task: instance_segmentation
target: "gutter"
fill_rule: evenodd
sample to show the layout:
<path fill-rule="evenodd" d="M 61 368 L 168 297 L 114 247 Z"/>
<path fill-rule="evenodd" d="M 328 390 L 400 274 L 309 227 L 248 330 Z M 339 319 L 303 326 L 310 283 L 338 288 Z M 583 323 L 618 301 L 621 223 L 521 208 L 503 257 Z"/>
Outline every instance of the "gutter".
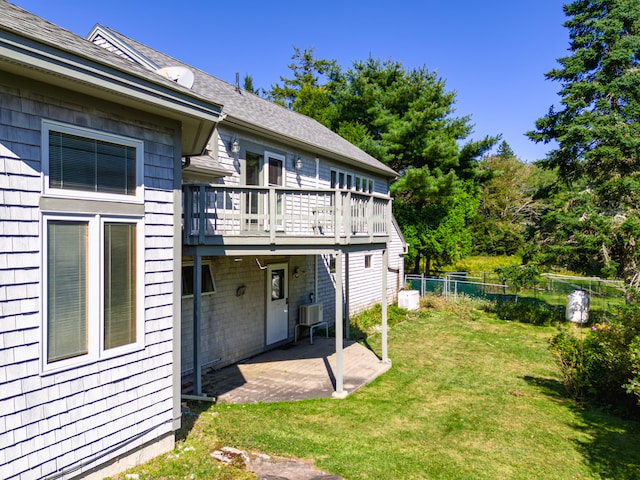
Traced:
<path fill-rule="evenodd" d="M 106 62 L 98 63 L 94 60 L 85 62 L 84 57 L 36 41 L 4 29 L 0 28 L 0 70 L 15 75 L 119 105 L 180 122 L 182 126 L 183 137 L 182 146 L 182 156 L 201 154 L 213 131 L 216 123 L 223 119 L 222 106 L 199 95 L 153 72 L 148 72 L 139 66 L 131 64 L 130 71 L 124 72 L 117 66 Z M 95 56 L 99 58 L 105 53 L 113 56 L 119 61 L 128 62 L 99 47 L 89 44 L 101 52 Z"/>
<path fill-rule="evenodd" d="M 162 105 L 171 109 L 207 117 L 216 122 L 222 114 L 222 106 L 170 88 L 164 82 L 174 82 L 157 75 L 159 82 L 152 82 L 147 78 L 131 75 L 130 71 L 124 75 L 112 65 L 100 64 L 89 65 L 78 61 L 69 54 L 61 56 L 60 51 L 17 35 L 0 31 L 0 58 L 18 67 L 43 72 L 56 78 L 48 77 L 49 83 L 60 85 L 66 80 L 84 84 L 90 87 L 112 92 L 154 105 Z"/>

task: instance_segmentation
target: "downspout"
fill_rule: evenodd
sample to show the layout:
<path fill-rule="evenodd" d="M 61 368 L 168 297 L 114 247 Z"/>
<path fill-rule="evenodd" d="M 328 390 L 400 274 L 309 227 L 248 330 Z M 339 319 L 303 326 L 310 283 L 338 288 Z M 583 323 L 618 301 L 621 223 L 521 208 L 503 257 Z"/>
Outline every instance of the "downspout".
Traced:
<path fill-rule="evenodd" d="M 173 328 L 172 345 L 172 429 L 175 433 L 181 426 L 182 409 L 180 396 L 182 389 L 181 362 L 181 340 L 182 332 L 181 317 L 182 253 L 182 181 L 181 170 L 178 166 L 181 161 L 181 155 L 182 150 L 180 130 L 178 128 L 174 134 L 174 173 L 172 199 L 173 203 L 173 267 L 172 330 Z"/>
<path fill-rule="evenodd" d="M 193 278 L 193 393 L 197 396 L 202 396 L 202 376 L 201 353 L 201 330 L 202 310 L 201 306 L 202 298 L 202 282 L 202 258 L 200 253 L 197 248 L 193 258 L 194 265 Z"/>
<path fill-rule="evenodd" d="M 350 298 L 349 291 L 350 293 L 350 255 L 347 251 L 344 254 L 345 261 L 345 265 L 344 269 L 345 273 L 344 288 L 344 294 L 343 319 L 345 327 L 344 334 L 345 337 L 348 341 L 350 338 L 350 325 L 349 320 Z"/>

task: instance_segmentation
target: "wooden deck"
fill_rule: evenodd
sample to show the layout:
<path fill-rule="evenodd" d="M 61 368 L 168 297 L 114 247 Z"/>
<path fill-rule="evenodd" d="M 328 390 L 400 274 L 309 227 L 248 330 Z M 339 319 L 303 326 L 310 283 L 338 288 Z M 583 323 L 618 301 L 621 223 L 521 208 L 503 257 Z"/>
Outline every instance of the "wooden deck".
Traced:
<path fill-rule="evenodd" d="M 391 201 L 389 196 L 377 194 L 334 189 L 291 189 L 272 187 L 235 187 L 220 185 L 187 184 L 183 186 L 183 244 L 188 245 L 238 245 L 255 244 L 278 245 L 282 244 L 337 245 L 356 243 L 376 243 L 387 241 L 391 231 Z"/>

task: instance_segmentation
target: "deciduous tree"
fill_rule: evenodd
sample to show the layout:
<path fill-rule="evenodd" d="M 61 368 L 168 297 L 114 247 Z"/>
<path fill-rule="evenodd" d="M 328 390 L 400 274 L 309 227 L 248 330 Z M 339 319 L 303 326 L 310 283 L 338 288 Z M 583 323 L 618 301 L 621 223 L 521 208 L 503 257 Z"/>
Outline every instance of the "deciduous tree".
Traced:
<path fill-rule="evenodd" d="M 502 141 L 496 154 L 484 157 L 479 163 L 480 176 L 487 179 L 481 184 L 481 196 L 477 215 L 473 220 L 471 227 L 474 240 L 473 252 L 477 254 L 494 255 L 513 255 L 521 251 L 525 243 L 525 234 L 528 227 L 535 223 L 541 212 L 542 205 L 534 196 L 541 186 L 555 179 L 553 172 L 546 172 L 536 165 L 521 162 L 507 143 Z"/>

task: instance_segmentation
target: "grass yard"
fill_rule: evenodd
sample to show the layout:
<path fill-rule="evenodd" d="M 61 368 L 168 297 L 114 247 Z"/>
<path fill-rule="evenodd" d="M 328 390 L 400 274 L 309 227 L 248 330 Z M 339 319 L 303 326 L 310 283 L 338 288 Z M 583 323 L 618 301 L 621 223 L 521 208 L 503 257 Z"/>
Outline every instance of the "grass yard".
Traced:
<path fill-rule="evenodd" d="M 471 306 L 441 304 L 439 309 L 424 309 L 414 314 L 395 309 L 390 316 L 389 353 L 394 367 L 371 384 L 343 400 L 317 400 L 287 403 L 207 406 L 194 404 L 185 417 L 185 438 L 179 442 L 175 452 L 134 470 L 142 478 L 244 479 L 254 477 L 234 467 L 223 467 L 209 456 L 211 451 L 223 445 L 312 461 L 321 469 L 351 479 L 640 479 L 640 425 L 599 410 L 581 408 L 564 398 L 557 370 L 546 344 L 557 328 L 502 321 Z M 379 352 L 377 335 L 366 340 Z M 353 330 L 367 330 L 363 324 Z M 371 312 L 363 318 L 371 321 Z"/>

